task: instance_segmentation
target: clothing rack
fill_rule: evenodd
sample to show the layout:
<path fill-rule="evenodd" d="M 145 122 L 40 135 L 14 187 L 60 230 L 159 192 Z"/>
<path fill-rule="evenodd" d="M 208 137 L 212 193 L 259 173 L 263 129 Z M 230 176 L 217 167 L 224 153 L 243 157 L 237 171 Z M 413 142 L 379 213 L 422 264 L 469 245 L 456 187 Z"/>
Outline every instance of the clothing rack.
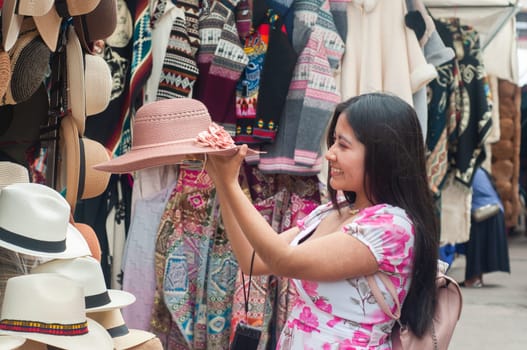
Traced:
<path fill-rule="evenodd" d="M 483 50 L 484 50 L 500 31 L 503 27 L 510 19 L 513 16 L 519 11 L 519 3 L 509 1 L 503 4 L 477 4 L 477 1 L 474 1 L 474 4 L 458 4 L 460 5 L 452 4 L 448 5 L 440 4 L 435 4 L 427 5 L 425 1 L 426 8 L 433 13 L 433 10 L 445 10 L 449 9 L 456 10 L 466 10 L 489 9 L 489 10 L 496 9 L 505 9 L 504 13 L 499 17 L 501 17 L 492 28 L 487 35 L 483 41 L 482 39 L 481 46 Z"/>

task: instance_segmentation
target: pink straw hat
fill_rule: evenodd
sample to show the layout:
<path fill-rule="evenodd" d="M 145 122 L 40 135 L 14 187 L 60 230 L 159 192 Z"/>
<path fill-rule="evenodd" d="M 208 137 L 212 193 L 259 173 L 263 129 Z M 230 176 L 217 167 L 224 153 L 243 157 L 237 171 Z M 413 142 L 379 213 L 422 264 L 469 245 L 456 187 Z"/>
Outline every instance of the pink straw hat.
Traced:
<path fill-rule="evenodd" d="M 151 167 L 180 163 L 187 155 L 208 153 L 218 155 L 233 155 L 239 147 L 234 142 L 230 135 L 220 126 L 212 122 L 206 106 L 198 100 L 187 98 L 175 98 L 157 101 L 143 106 L 138 110 L 133 122 L 132 131 L 132 146 L 130 151 L 118 157 L 94 166 L 95 169 L 114 173 L 125 173 Z M 249 149 L 247 155 L 259 153 Z"/>

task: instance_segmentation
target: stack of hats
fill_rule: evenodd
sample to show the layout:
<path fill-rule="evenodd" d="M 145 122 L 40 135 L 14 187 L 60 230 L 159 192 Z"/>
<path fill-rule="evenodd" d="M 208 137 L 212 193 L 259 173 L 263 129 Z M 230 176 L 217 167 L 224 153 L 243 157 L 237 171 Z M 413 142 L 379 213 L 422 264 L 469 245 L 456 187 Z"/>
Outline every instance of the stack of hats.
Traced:
<path fill-rule="evenodd" d="M 92 165 L 110 159 L 109 151 L 100 143 L 84 136 L 86 117 L 97 114 L 106 109 L 110 100 L 112 84 L 112 77 L 108 66 L 104 59 L 100 56 L 84 52 L 81 43 L 74 27 L 70 26 L 67 33 L 66 60 L 68 95 L 68 114 L 61 119 L 61 125 L 59 133 L 58 184 L 60 190 L 65 189 L 67 200 L 74 212 L 77 201 L 83 199 L 93 198 L 103 193 L 109 182 L 109 174 L 92 169 Z M 83 41 L 87 43 L 85 36 Z"/>
<path fill-rule="evenodd" d="M 129 330 L 122 319 L 119 309 L 136 301 L 133 295 L 124 291 L 107 289 L 102 268 L 98 260 L 92 257 L 87 243 L 78 230 L 70 222 L 71 211 L 68 203 L 60 193 L 45 185 L 24 182 L 28 173 L 10 165 L 0 173 L 12 173 L 11 182 L 0 190 L 0 252 L 7 251 L 35 258 L 34 265 L 25 273 L 10 277 L 2 289 L 3 301 L 0 313 L 0 348 L 45 349 L 44 344 L 65 349 L 119 349 L 140 348 L 141 344 L 148 344 L 149 349 L 153 344 L 160 344 L 155 349 L 162 349 L 161 344 L 154 334 L 139 330 Z"/>

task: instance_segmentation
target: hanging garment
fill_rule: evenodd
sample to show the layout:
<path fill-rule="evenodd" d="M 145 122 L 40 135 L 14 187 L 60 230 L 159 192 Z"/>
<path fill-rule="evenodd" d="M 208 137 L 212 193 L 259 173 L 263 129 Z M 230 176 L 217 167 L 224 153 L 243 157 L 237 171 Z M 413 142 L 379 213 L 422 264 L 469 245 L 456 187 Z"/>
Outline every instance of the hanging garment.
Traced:
<path fill-rule="evenodd" d="M 449 160 L 456 179 L 465 185 L 470 187 L 475 168 L 481 164 L 485 158 L 484 143 L 490 132 L 492 123 L 491 103 L 490 90 L 486 73 L 483 65 L 481 48 L 478 34 L 472 27 L 460 25 L 459 19 L 452 18 L 450 19 L 442 19 L 451 33 L 453 40 L 453 45 L 459 65 L 461 82 L 459 91 L 461 95 L 456 97 L 461 103 L 461 115 L 457 116 L 458 121 L 455 129 L 449 137 Z"/>
<path fill-rule="evenodd" d="M 450 135 L 453 134 L 457 124 L 457 116 L 461 114 L 460 106 L 458 98 L 460 90 L 461 79 L 459 67 L 457 59 L 453 59 L 437 67 L 438 77 L 428 84 L 428 125 L 426 137 L 426 143 L 428 152 L 426 162 L 429 183 L 430 187 L 434 193 L 440 191 L 444 184 L 449 167 L 448 158 L 448 144 Z M 453 47 L 452 35 L 448 35 L 448 28 L 441 22 L 436 22 L 436 26 L 441 34 L 441 37 L 447 46 Z"/>
<path fill-rule="evenodd" d="M 190 36 L 187 29 L 190 25 L 185 16 L 185 11 L 179 7 L 175 6 L 171 11 L 174 13 L 171 28 L 161 71 L 157 93 L 157 100 L 169 98 L 184 97 L 192 97 L 194 85 L 198 77 L 199 72 L 191 44 L 190 40 Z"/>
<path fill-rule="evenodd" d="M 213 188 L 211 180 L 202 170 L 183 168 L 162 217 L 156 244 L 156 270 L 157 284 L 153 317 L 153 327 L 167 350 L 174 349 L 207 349 L 207 341 L 206 282 L 208 258 L 212 238 L 217 230 L 217 216 L 212 215 L 212 209 L 215 205 Z M 221 329 L 216 321 L 216 332 L 227 331 L 228 322 L 225 322 L 225 329 Z"/>
<path fill-rule="evenodd" d="M 259 32 L 256 31 L 245 38 L 244 48 L 249 60 L 247 65 L 242 73 L 241 77 L 236 86 L 236 105 L 235 109 L 236 117 L 236 130 L 233 139 L 238 143 L 245 143 L 249 144 L 260 143 L 261 139 L 254 137 L 253 132 L 256 126 L 264 127 L 263 122 L 258 126 L 256 119 L 256 111 L 258 103 L 261 73 L 267 48 L 267 44 L 263 41 Z"/>
<path fill-rule="evenodd" d="M 437 76 L 434 66 L 426 62 L 415 33 L 404 24 L 404 17 L 406 10 L 405 0 L 398 0 L 386 1 L 372 0 L 370 1 L 351 1 L 347 7 L 348 21 L 348 32 L 346 42 L 346 54 L 343 59 L 340 85 L 343 100 L 364 93 L 379 91 L 390 92 L 400 97 L 412 105 L 412 94 L 417 91 Z"/>
<path fill-rule="evenodd" d="M 248 58 L 243 49 L 236 27 L 236 21 L 235 8 L 240 0 L 223 0 L 221 1 L 214 1 L 207 11 L 202 11 L 199 21 L 200 49 L 197 54 L 197 61 L 200 74 L 198 79 L 195 97 L 206 105 L 214 122 L 221 123 L 225 127 L 233 132 L 236 123 L 235 112 L 235 94 L 236 84 L 248 62 Z"/>
<path fill-rule="evenodd" d="M 262 143 L 272 143 L 275 139 L 277 131 L 279 128 L 279 120 L 284 109 L 284 105 L 292 77 L 297 58 L 297 54 L 294 50 L 290 42 L 290 33 L 286 32 L 287 28 L 283 23 L 284 19 L 279 13 L 270 8 L 265 13 L 264 20 L 258 27 L 258 32 L 261 36 L 263 41 L 268 43 L 262 68 L 256 112 L 256 118 L 251 132 L 255 140 L 259 140 Z"/>
<path fill-rule="evenodd" d="M 306 46 L 298 58 L 282 116 L 279 123 L 280 127 L 274 143 L 263 147 L 267 153 L 260 155 L 259 169 L 266 173 L 276 173 L 314 175 L 320 171 L 322 160 L 320 146 L 320 141 L 335 107 L 340 100 L 333 74 L 327 55 L 324 33 L 320 26 L 315 26 Z"/>
<path fill-rule="evenodd" d="M 281 232 L 294 226 L 297 221 L 302 219 L 320 204 L 320 195 L 317 176 L 268 175 L 261 172 L 258 167 L 245 164 L 242 173 L 244 178 L 243 182 L 253 203 L 260 213 L 277 232 Z M 269 330 L 269 332 L 263 332 L 259 345 L 260 350 L 275 348 L 279 334 L 283 328 L 295 294 L 287 278 L 272 276 L 253 276 L 251 287 L 251 297 L 248 317 L 250 323 Z M 245 318 L 245 314 L 242 283 L 240 274 L 238 273 L 232 306 L 231 334 L 234 330 L 238 322 Z"/>
<path fill-rule="evenodd" d="M 155 243 L 158 226 L 169 195 L 172 191 L 173 186 L 169 186 L 161 191 L 147 198 L 142 198 L 134 201 L 134 209 L 123 255 L 122 269 L 123 273 L 123 290 L 130 292 L 136 297 L 136 302 L 122 309 L 122 314 L 128 327 L 132 329 L 150 330 L 151 316 L 154 303 L 154 295 L 156 286 L 155 273 Z"/>

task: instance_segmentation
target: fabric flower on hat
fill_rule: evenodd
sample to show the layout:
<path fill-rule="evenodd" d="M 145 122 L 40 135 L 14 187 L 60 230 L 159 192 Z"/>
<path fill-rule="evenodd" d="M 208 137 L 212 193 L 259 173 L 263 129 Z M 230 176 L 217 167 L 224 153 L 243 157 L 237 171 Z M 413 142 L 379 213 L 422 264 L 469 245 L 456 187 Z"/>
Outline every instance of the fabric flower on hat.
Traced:
<path fill-rule="evenodd" d="M 215 123 L 211 123 L 208 130 L 200 132 L 196 137 L 196 141 L 199 145 L 207 147 L 211 147 L 217 149 L 226 149 L 234 147 L 235 145 L 233 140 L 227 131 L 222 127 Z"/>

